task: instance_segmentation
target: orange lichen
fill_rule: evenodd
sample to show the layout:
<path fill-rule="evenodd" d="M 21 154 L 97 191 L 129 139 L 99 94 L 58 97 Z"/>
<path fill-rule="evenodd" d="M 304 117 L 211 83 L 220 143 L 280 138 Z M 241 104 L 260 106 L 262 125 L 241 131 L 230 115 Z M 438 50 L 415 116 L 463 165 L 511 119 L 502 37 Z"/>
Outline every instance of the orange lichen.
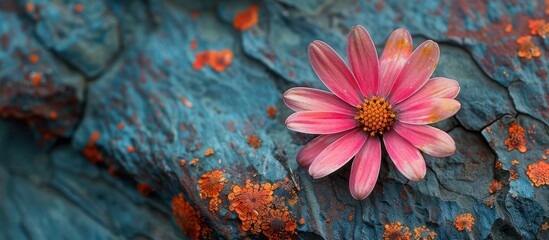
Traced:
<path fill-rule="evenodd" d="M 539 161 L 539 162 L 528 165 L 528 168 L 526 172 L 529 178 L 537 188 L 543 185 L 549 185 L 549 163 L 548 163 L 544 161 Z"/>
<path fill-rule="evenodd" d="M 277 108 L 274 106 L 271 105 L 267 107 L 267 116 L 272 119 L 275 118 L 277 112 Z"/>
<path fill-rule="evenodd" d="M 495 162 L 495 166 L 494 166 L 496 170 L 502 169 L 503 167 L 502 163 L 499 161 L 499 160 Z"/>
<path fill-rule="evenodd" d="M 133 146 L 128 146 L 127 148 L 127 152 L 130 153 L 136 152 L 135 151 L 135 147 Z"/>
<path fill-rule="evenodd" d="M 199 161 L 199 158 L 193 158 L 190 163 L 192 166 L 196 166 Z"/>
<path fill-rule="evenodd" d="M 267 237 L 272 240 L 277 239 L 289 239 L 296 234 L 296 230 L 297 226 L 290 213 L 286 207 L 282 209 L 269 209 L 266 214 L 263 218 L 261 227 L 263 235 Z"/>
<path fill-rule="evenodd" d="M 139 193 L 143 196 L 148 196 L 154 192 L 154 191 L 146 182 L 142 182 L 137 185 L 137 189 Z"/>
<path fill-rule="evenodd" d="M 50 111 L 49 115 L 50 119 L 55 120 L 58 118 L 58 115 L 56 111 Z"/>
<path fill-rule="evenodd" d="M 233 52 L 227 49 L 220 51 L 206 51 L 198 52 L 195 56 L 195 60 L 192 67 L 196 70 L 202 69 L 205 65 L 209 64 L 214 70 L 220 72 L 225 70 L 229 66 L 231 62 L 233 57 Z"/>
<path fill-rule="evenodd" d="M 242 223 L 241 229 L 244 231 L 250 231 L 254 234 L 261 233 L 261 219 L 260 217 L 265 215 L 268 207 L 273 199 L 273 188 L 270 183 L 258 184 L 253 184 L 250 179 L 247 179 L 245 187 L 237 186 L 233 186 L 232 191 L 228 196 L 228 198 L 231 202 L 229 209 L 231 211 L 235 211 L 238 215 Z"/>
<path fill-rule="evenodd" d="M 531 42 L 532 36 L 528 35 L 526 36 L 522 36 L 517 39 L 517 42 L 519 45 L 518 57 L 526 58 L 528 60 L 532 58 L 533 57 L 537 57 L 541 56 L 541 52 L 537 46 L 536 46 Z"/>
<path fill-rule="evenodd" d="M 545 231 L 548 230 L 549 230 L 549 223 L 547 222 L 546 222 L 541 225 L 541 229 Z"/>
<path fill-rule="evenodd" d="M 515 159 L 511 161 L 512 166 L 513 165 L 517 165 L 520 164 L 519 160 Z"/>
<path fill-rule="evenodd" d="M 99 139 L 100 137 L 100 133 L 98 132 L 93 132 L 91 135 L 89 140 L 86 146 L 82 151 L 82 153 L 90 162 L 94 163 L 94 164 L 102 161 L 103 157 L 95 144 Z"/>
<path fill-rule="evenodd" d="M 245 10 L 237 13 L 234 18 L 233 23 L 234 28 L 240 30 L 240 31 L 244 31 L 252 27 L 257 24 L 258 20 L 258 6 L 250 6 Z"/>
<path fill-rule="evenodd" d="M 182 97 L 180 98 L 182 102 L 185 106 L 189 108 L 193 108 L 193 104 L 186 98 L 184 97 Z"/>
<path fill-rule="evenodd" d="M 191 50 L 196 50 L 198 46 L 197 40 L 195 39 L 194 38 L 191 42 L 190 46 Z"/>
<path fill-rule="evenodd" d="M 305 223 L 305 219 L 304 218 L 300 218 L 299 220 L 299 224 L 302 225 L 306 224 Z"/>
<path fill-rule="evenodd" d="M 218 205 L 222 202 L 219 198 L 221 192 L 224 188 L 226 180 L 224 176 L 222 171 L 218 170 L 213 170 L 206 173 L 201 176 L 198 182 L 199 184 L 200 197 L 203 199 L 211 198 L 209 207 L 211 212 L 216 212 L 218 209 Z"/>
<path fill-rule="evenodd" d="M 491 197 L 488 201 L 484 201 L 484 203 L 487 207 L 491 207 L 493 204 L 495 200 L 495 197 Z"/>
<path fill-rule="evenodd" d="M 352 221 L 353 219 L 353 215 L 350 215 L 347 217 L 348 221 Z"/>
<path fill-rule="evenodd" d="M 252 133 L 252 134 L 247 137 L 247 141 L 248 145 L 254 148 L 260 148 L 262 143 L 262 142 L 257 135 L 256 135 Z"/>
<path fill-rule="evenodd" d="M 32 72 L 30 75 L 30 77 L 31 81 L 34 86 L 38 86 L 41 83 L 42 79 L 42 73 L 40 72 Z"/>
<path fill-rule="evenodd" d="M 390 224 L 386 224 L 384 225 L 385 231 L 383 234 L 382 238 L 385 240 L 410 240 L 412 235 L 409 231 L 409 228 L 404 226 L 399 222 L 391 222 Z"/>
<path fill-rule="evenodd" d="M 506 24 L 505 31 L 506 32 L 508 33 L 511 32 L 513 27 L 512 24 L 508 24 L 507 26 Z"/>
<path fill-rule="evenodd" d="M 437 235 L 435 232 L 431 232 L 426 226 L 421 226 L 423 227 L 418 227 L 413 230 L 414 234 L 414 240 L 433 240 L 435 239 Z"/>
<path fill-rule="evenodd" d="M 118 123 L 117 127 L 120 131 L 121 130 L 124 128 L 124 125 L 121 121 L 120 123 Z"/>
<path fill-rule="evenodd" d="M 501 181 L 495 180 L 494 180 L 490 183 L 490 187 L 489 192 L 491 194 L 493 194 L 502 189 L 503 185 Z"/>
<path fill-rule="evenodd" d="M 30 54 L 28 58 L 29 58 L 29 62 L 33 63 L 34 64 L 38 63 L 39 61 L 39 56 L 36 54 Z"/>
<path fill-rule="evenodd" d="M 180 166 L 185 166 L 186 164 L 186 160 L 185 159 L 181 159 L 180 162 Z"/>
<path fill-rule="evenodd" d="M 215 153 L 213 149 L 211 148 L 209 148 L 205 150 L 204 155 L 204 156 L 208 157 L 206 156 L 210 156 L 214 154 Z"/>
<path fill-rule="evenodd" d="M 84 10 L 84 6 L 81 4 L 76 4 L 74 7 L 74 11 L 77 13 L 79 13 L 83 11 Z"/>
<path fill-rule="evenodd" d="M 199 212 L 195 209 L 184 199 L 182 194 L 180 194 L 172 198 L 172 213 L 176 219 L 184 234 L 189 236 L 192 239 L 199 239 L 202 231 L 202 224 L 203 220 Z"/>
<path fill-rule="evenodd" d="M 515 168 L 510 168 L 509 170 L 510 176 L 508 182 L 517 180 L 519 177 L 519 175 Z"/>
<path fill-rule="evenodd" d="M 462 231 L 466 230 L 470 232 L 472 232 L 472 228 L 475 222 L 475 220 L 472 215 L 473 214 L 467 213 L 465 214 L 457 215 L 454 222 L 453 223 L 455 227 L 458 231 Z"/>
<path fill-rule="evenodd" d="M 330 217 L 329 219 L 328 217 L 325 221 L 326 223 L 330 223 L 331 221 Z"/>
<path fill-rule="evenodd" d="M 530 33 L 533 35 L 538 35 L 542 37 L 545 37 L 549 32 L 549 23 L 546 23 L 544 19 L 540 19 L 538 20 L 528 20 L 528 26 L 530 29 Z"/>
<path fill-rule="evenodd" d="M 516 149 L 523 153 L 527 151 L 526 145 L 526 141 L 524 137 L 524 128 L 518 125 L 516 121 L 513 121 L 510 126 L 508 130 L 508 137 L 505 141 L 504 143 L 508 148 L 509 151 Z"/>

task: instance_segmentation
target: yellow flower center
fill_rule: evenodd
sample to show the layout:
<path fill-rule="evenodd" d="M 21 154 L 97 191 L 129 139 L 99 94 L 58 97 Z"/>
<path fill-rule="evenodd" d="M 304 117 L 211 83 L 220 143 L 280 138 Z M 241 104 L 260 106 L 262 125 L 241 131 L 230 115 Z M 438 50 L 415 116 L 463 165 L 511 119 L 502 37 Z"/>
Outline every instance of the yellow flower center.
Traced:
<path fill-rule="evenodd" d="M 363 105 L 357 105 L 358 113 L 355 118 L 360 124 L 364 132 L 369 132 L 372 137 L 378 134 L 382 135 L 386 131 L 390 130 L 396 120 L 396 116 L 391 105 L 383 98 L 379 98 L 374 96 L 370 99 L 364 99 Z"/>

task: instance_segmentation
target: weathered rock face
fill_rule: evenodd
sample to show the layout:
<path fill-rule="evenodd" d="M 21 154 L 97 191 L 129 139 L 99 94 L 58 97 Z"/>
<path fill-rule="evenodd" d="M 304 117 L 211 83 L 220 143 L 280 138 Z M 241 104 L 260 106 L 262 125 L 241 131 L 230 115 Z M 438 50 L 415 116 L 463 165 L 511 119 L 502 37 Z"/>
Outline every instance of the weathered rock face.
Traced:
<path fill-rule="evenodd" d="M 2 39 L 0 55 L 0 116 L 28 122 L 36 136 L 55 144 L 42 148 L 30 144 L 30 132 L 19 125 L 2 122 L 1 147 L 7 149 L 0 154 L 0 201 L 5 214 L 0 217 L 10 231 L 0 231 L 1 238 L 82 238 L 91 237 L 100 239 L 145 237 L 167 239 L 180 237 L 181 233 L 190 238 L 239 238 L 246 237 L 319 239 L 376 239 L 398 237 L 457 239 L 546 238 L 549 231 L 549 164 L 548 65 L 546 37 L 529 22 L 546 17 L 545 1 L 524 1 L 520 5 L 478 1 L 419 2 L 403 1 L 305 1 L 301 4 L 281 0 L 276 1 L 207 1 L 188 3 L 184 1 L 94 1 L 88 4 L 75 1 L 4 2 L 0 4 L 0 35 Z M 380 175 L 374 192 L 364 201 L 353 200 L 348 189 L 350 165 L 325 178 L 314 180 L 294 162 L 297 151 L 314 136 L 287 131 L 283 121 L 291 112 L 281 101 L 282 92 L 293 86 L 323 87 L 308 64 L 306 48 L 313 39 L 322 39 L 343 54 L 348 30 L 358 23 L 368 28 L 381 52 L 385 40 L 394 28 L 404 27 L 410 30 L 417 45 L 427 37 L 441 42 L 441 59 L 435 75 L 457 79 L 461 86 L 460 101 L 463 107 L 455 117 L 436 124 L 455 139 L 458 151 L 448 158 L 426 157 L 428 172 L 423 182 L 408 182 L 395 168 L 388 157 L 384 156 Z M 53 227 L 40 226 L 45 223 L 34 219 L 56 220 Z M 148 198 L 139 197 L 134 187 Z M 84 157 L 99 167 L 84 162 Z M 170 223 L 165 212 L 173 215 Z"/>

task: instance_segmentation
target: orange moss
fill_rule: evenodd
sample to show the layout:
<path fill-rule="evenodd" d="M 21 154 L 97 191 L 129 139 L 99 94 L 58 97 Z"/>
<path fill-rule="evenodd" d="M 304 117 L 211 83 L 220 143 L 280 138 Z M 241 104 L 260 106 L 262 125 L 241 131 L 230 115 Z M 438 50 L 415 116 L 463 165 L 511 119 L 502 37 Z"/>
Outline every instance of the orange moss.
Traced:
<path fill-rule="evenodd" d="M 501 182 L 502 181 L 494 180 L 490 183 L 490 187 L 489 192 L 491 194 L 493 194 L 502 189 L 503 185 Z"/>
<path fill-rule="evenodd" d="M 237 13 L 234 18 L 233 23 L 234 28 L 241 31 L 244 31 L 252 27 L 257 24 L 258 20 L 258 6 L 252 6 L 254 5 L 250 6 L 245 10 Z"/>
<path fill-rule="evenodd" d="M 118 123 L 117 127 L 120 131 L 121 130 L 124 128 L 124 125 L 121 121 L 120 123 Z"/>
<path fill-rule="evenodd" d="M 510 168 L 509 172 L 510 174 L 510 176 L 508 182 L 517 180 L 519 177 L 519 175 L 515 168 Z"/>
<path fill-rule="evenodd" d="M 414 234 L 414 240 L 433 240 L 435 239 L 437 235 L 435 232 L 431 232 L 426 226 L 421 226 L 423 227 L 418 227 L 413 230 Z"/>
<path fill-rule="evenodd" d="M 34 86 L 38 86 L 41 83 L 42 79 L 42 73 L 40 72 L 32 72 L 30 75 L 30 77 L 31 81 Z"/>
<path fill-rule="evenodd" d="M 74 7 L 74 11 L 77 13 L 79 13 L 83 11 L 84 10 L 84 6 L 81 4 L 76 4 Z"/>
<path fill-rule="evenodd" d="M 198 45 L 197 44 L 197 40 L 195 39 L 194 38 L 191 42 L 190 46 L 191 50 L 196 50 Z"/>
<path fill-rule="evenodd" d="M 29 61 L 34 64 L 38 63 L 39 61 L 39 56 L 36 54 L 30 54 L 29 57 Z"/>
<path fill-rule="evenodd" d="M 184 97 L 182 97 L 180 98 L 182 102 L 185 106 L 189 108 L 193 108 L 193 104 L 186 98 Z"/>
<path fill-rule="evenodd" d="M 475 222 L 475 220 L 472 215 L 473 214 L 467 213 L 465 214 L 457 215 L 453 224 L 458 231 L 462 231 L 466 230 L 470 232 L 472 232 L 472 228 Z"/>
<path fill-rule="evenodd" d="M 516 121 L 513 121 L 510 126 L 508 130 L 508 139 L 506 139 L 504 143 L 508 148 L 509 151 L 516 149 L 523 153 L 527 151 L 526 145 L 526 141 L 524 137 L 524 128 L 518 125 Z"/>
<path fill-rule="evenodd" d="M 273 189 L 271 183 L 257 184 L 252 184 L 251 180 L 247 178 L 245 187 L 233 186 L 232 193 L 228 194 L 228 198 L 231 202 L 229 209 L 231 211 L 235 211 L 238 215 L 242 223 L 241 229 L 244 231 L 250 231 L 254 234 L 261 233 L 261 216 L 263 216 L 267 213 L 268 207 L 273 199 Z"/>
<path fill-rule="evenodd" d="M 199 158 L 193 158 L 190 163 L 192 166 L 196 166 L 199 161 Z"/>
<path fill-rule="evenodd" d="M 151 195 L 154 191 L 146 182 L 142 182 L 137 185 L 137 189 L 139 193 L 143 196 L 147 196 Z"/>
<path fill-rule="evenodd" d="M 260 148 L 262 143 L 262 142 L 257 135 L 256 135 L 252 133 L 252 134 L 247 137 L 247 141 L 248 145 L 254 148 Z"/>
<path fill-rule="evenodd" d="M 262 233 L 271 240 L 278 239 L 289 239 L 296 234 L 296 230 L 297 226 L 290 213 L 286 207 L 282 209 L 269 209 L 262 219 L 262 226 L 261 224 Z"/>
<path fill-rule="evenodd" d="M 532 37 L 529 35 L 521 37 L 520 37 L 516 40 L 519 45 L 518 57 L 526 58 L 528 60 L 532 58 L 533 57 L 537 57 L 541 56 L 541 52 L 538 47 L 534 45 L 531 41 Z"/>
<path fill-rule="evenodd" d="M 535 186 L 538 187 L 544 185 L 549 185 L 549 163 L 548 163 L 544 161 L 539 161 L 539 162 L 528 165 L 528 169 L 527 169 L 526 173 Z"/>
<path fill-rule="evenodd" d="M 204 155 L 204 156 L 208 157 L 206 156 L 210 156 L 214 154 L 215 153 L 213 149 L 211 148 L 209 148 L 205 150 Z"/>
<path fill-rule="evenodd" d="M 213 170 L 206 173 L 201 176 L 198 182 L 199 184 L 200 197 L 203 199 L 212 198 L 209 203 L 209 208 L 212 213 L 218 211 L 218 206 L 221 202 L 221 199 L 219 199 L 219 195 L 224 188 L 226 180 L 224 176 L 222 171 L 218 170 Z"/>
<path fill-rule="evenodd" d="M 410 240 L 412 235 L 409 231 L 409 228 L 404 226 L 399 222 L 391 222 L 390 224 L 386 224 L 384 225 L 385 231 L 382 236 L 384 240 Z"/>
<path fill-rule="evenodd" d="M 275 117 L 277 113 L 277 108 L 274 106 L 271 105 L 267 107 L 267 116 L 272 119 L 275 118 Z"/>
<path fill-rule="evenodd" d="M 172 213 L 176 219 L 184 234 L 188 236 L 192 239 L 199 239 L 201 234 L 203 226 L 202 227 L 203 220 L 199 212 L 195 209 L 184 199 L 182 193 L 172 198 Z"/>

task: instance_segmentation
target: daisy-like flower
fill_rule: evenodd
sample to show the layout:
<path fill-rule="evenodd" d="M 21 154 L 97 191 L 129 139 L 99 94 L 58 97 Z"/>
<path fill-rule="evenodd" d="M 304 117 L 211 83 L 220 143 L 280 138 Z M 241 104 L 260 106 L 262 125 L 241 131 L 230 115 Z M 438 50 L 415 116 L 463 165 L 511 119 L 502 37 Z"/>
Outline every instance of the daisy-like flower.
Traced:
<path fill-rule="evenodd" d="M 359 200 L 366 198 L 373 189 L 379 174 L 381 158 L 381 142 L 382 140 L 389 156 L 399 171 L 408 179 L 414 181 L 422 180 L 426 173 L 426 164 L 420 151 L 435 157 L 444 157 L 453 154 L 456 149 L 454 140 L 445 132 L 427 125 L 453 116 L 460 108 L 460 103 L 455 100 L 460 88 L 456 80 L 439 77 L 429 79 L 436 67 L 439 59 L 439 46 L 430 40 L 424 42 L 413 51 L 412 40 L 409 32 L 404 29 L 397 29 L 391 34 L 379 61 L 374 43 L 366 29 L 361 26 L 354 26 L 348 36 L 347 51 L 350 68 L 330 46 L 321 41 L 314 41 L 309 46 L 308 52 L 311 65 L 320 79 L 331 92 L 308 88 L 298 87 L 290 89 L 284 93 L 284 101 L 288 107 L 297 112 L 287 117 L 286 124 L 290 130 L 304 133 L 320 135 L 302 148 L 297 155 L 297 160 L 300 165 L 308 170 L 310 175 L 316 179 L 326 176 L 337 170 L 354 157 L 349 184 L 352 196 Z"/>

